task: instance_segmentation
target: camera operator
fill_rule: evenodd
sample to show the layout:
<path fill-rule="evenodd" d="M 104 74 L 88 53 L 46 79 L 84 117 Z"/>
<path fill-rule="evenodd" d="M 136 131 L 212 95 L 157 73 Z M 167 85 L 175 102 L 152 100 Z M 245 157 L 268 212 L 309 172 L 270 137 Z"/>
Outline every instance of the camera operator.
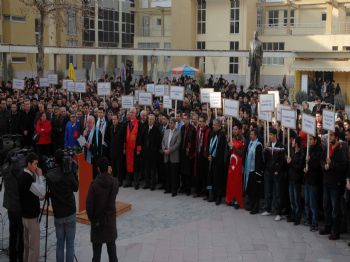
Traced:
<path fill-rule="evenodd" d="M 38 220 L 40 213 L 40 200 L 44 200 L 46 193 L 46 184 L 45 179 L 42 174 L 42 170 L 38 166 L 39 158 L 37 154 L 33 153 L 29 153 L 26 158 L 26 166 L 20 176 L 19 183 L 19 191 L 23 226 L 24 230 L 23 232 L 24 244 L 24 254 L 23 261 L 30 262 L 37 262 L 39 258 L 40 242 L 40 233 L 39 220 Z"/>
<path fill-rule="evenodd" d="M 54 216 L 54 223 L 55 225 L 57 242 L 56 247 L 56 262 L 64 262 L 64 248 L 66 243 L 66 262 L 73 262 L 74 256 L 74 244 L 76 229 L 76 206 L 74 192 L 78 192 L 78 180 L 77 175 L 70 166 L 65 166 L 71 164 L 70 161 L 64 161 L 65 158 L 70 158 L 70 156 L 65 156 L 65 153 L 59 149 L 54 154 L 56 167 L 48 171 L 46 176 L 51 198 Z"/>

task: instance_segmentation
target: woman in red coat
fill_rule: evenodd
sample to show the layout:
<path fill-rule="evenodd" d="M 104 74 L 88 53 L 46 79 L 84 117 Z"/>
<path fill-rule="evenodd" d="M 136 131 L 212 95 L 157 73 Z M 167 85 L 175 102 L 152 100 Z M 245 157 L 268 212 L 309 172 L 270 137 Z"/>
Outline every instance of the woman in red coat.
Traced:
<path fill-rule="evenodd" d="M 51 122 L 48 120 L 45 112 L 42 112 L 39 119 L 37 120 L 36 125 L 36 134 L 39 136 L 36 142 L 37 152 L 40 156 L 45 155 L 49 155 L 52 141 L 51 135 L 52 133 L 52 129 Z"/>
<path fill-rule="evenodd" d="M 230 152 L 230 163 L 228 171 L 227 183 L 226 196 L 226 203 L 229 205 L 233 205 L 237 208 L 237 203 L 242 209 L 243 205 L 243 193 L 242 170 L 243 160 L 242 162 L 244 147 L 244 139 L 241 133 L 241 126 L 238 122 L 233 125 L 232 131 L 233 137 L 231 142 L 229 142 Z"/>

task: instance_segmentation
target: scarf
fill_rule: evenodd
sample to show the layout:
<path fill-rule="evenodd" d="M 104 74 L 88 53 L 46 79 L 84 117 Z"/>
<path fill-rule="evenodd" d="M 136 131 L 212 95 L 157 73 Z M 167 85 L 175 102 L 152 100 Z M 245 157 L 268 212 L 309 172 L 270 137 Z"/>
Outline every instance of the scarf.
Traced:
<path fill-rule="evenodd" d="M 90 145 L 90 147 L 93 141 L 93 137 L 95 132 L 95 129 L 92 129 L 89 134 L 88 138 L 88 142 Z M 86 161 L 91 164 L 92 160 L 92 154 L 90 150 L 87 150 Z M 98 128 L 96 128 L 96 145 L 98 148 Z"/>
<path fill-rule="evenodd" d="M 255 171 L 255 155 L 256 147 L 261 144 L 258 140 L 257 138 L 255 141 L 251 141 L 249 145 L 248 150 L 247 156 L 245 161 L 244 178 L 244 191 L 246 191 L 248 185 L 249 177 L 251 172 Z"/>
<path fill-rule="evenodd" d="M 212 138 L 210 142 L 209 150 L 209 154 L 213 157 L 216 157 L 217 148 L 218 144 L 218 134 L 217 134 L 213 137 Z"/>

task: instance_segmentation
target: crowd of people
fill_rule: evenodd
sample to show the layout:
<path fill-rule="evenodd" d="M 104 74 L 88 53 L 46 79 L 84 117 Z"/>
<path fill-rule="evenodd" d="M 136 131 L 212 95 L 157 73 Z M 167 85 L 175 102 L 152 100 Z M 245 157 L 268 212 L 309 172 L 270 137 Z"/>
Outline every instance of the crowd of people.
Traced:
<path fill-rule="evenodd" d="M 37 79 L 25 79 L 26 86 L 24 91 L 14 90 L 11 82 L 0 84 L 0 135 L 19 134 L 25 147 L 34 147 L 38 155 L 29 161 L 39 160 L 48 155 L 53 155 L 58 149 L 79 147 L 78 138 L 84 137 L 86 142 L 83 147 L 87 161 L 93 165 L 94 186 L 103 192 L 103 183 L 99 179 L 101 173 L 111 173 L 119 182 L 110 188 L 116 196 L 118 186 L 158 190 L 175 197 L 179 194 L 191 195 L 219 205 L 224 201 L 227 205 L 249 210 L 250 214 L 275 215 L 274 220 L 279 221 L 284 218 L 295 225 L 302 224 L 323 235 L 329 235 L 330 240 L 339 239 L 341 233 L 345 233 L 349 222 L 350 174 L 350 119 L 341 111 L 337 112 L 336 131 L 330 133 L 330 154 L 327 158 L 327 134 L 322 128 L 322 111 L 325 106 L 322 97 L 317 97 L 315 106 L 310 110 L 308 102 L 298 105 L 290 101 L 288 90 L 284 87 L 278 88 L 282 104 L 289 105 L 298 112 L 297 129 L 290 132 L 291 155 L 287 154 L 287 132 L 278 121 L 269 124 L 269 144 L 264 133 L 264 123 L 258 119 L 258 95 L 272 89 L 266 86 L 261 89 L 245 91 L 243 87 L 221 77 L 216 79 L 212 76 L 204 84 L 222 93 L 222 97 L 240 101 L 239 118 L 233 120 L 232 137 L 228 136 L 228 122 L 219 108 L 216 113 L 200 100 L 200 87 L 196 80 L 186 76 L 170 79 L 159 80 L 158 83 L 185 86 L 185 96 L 183 101 L 178 101 L 177 111 L 164 109 L 161 98 L 154 97 L 152 106 L 142 107 L 136 105 L 128 110 L 121 108 L 121 96 L 144 88 L 149 81 L 146 76 L 134 81 L 130 77 L 124 82 L 106 75 L 98 81 L 111 81 L 111 95 L 105 99 L 97 95 L 97 82 L 87 81 L 87 92 L 81 95 L 69 93 L 59 85 L 44 89 L 38 87 Z M 305 154 L 308 136 L 301 129 L 301 112 L 315 114 L 317 123 L 317 135 L 309 137 L 309 155 Z M 101 253 L 101 245 L 94 245 L 94 251 Z M 107 241 L 112 242 L 116 233 Z"/>

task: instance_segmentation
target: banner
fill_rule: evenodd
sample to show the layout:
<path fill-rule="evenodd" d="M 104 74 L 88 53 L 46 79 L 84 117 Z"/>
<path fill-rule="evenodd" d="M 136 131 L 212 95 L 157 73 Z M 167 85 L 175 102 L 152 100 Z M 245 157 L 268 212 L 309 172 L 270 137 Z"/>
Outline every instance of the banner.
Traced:
<path fill-rule="evenodd" d="M 214 92 L 214 88 L 201 88 L 200 91 L 200 99 L 201 103 L 210 103 L 210 93 Z"/>
<path fill-rule="evenodd" d="M 226 116 L 239 118 L 239 101 L 237 100 L 228 99 L 224 99 L 224 103 L 223 101 L 224 107 L 224 115 Z"/>
<path fill-rule="evenodd" d="M 263 121 L 272 122 L 272 112 L 260 112 L 259 116 L 258 114 L 258 119 Z"/>
<path fill-rule="evenodd" d="M 75 85 L 75 92 L 80 93 L 86 93 L 86 83 L 84 82 L 76 82 Z"/>
<path fill-rule="evenodd" d="M 40 85 L 38 86 L 43 87 L 49 87 L 49 83 L 48 78 L 41 78 L 40 77 L 39 82 Z"/>
<path fill-rule="evenodd" d="M 282 110 L 291 110 L 291 107 L 286 105 L 278 104 L 277 107 L 277 121 L 281 121 L 282 119 Z"/>
<path fill-rule="evenodd" d="M 163 99 L 163 108 L 172 109 L 172 101 L 169 96 L 164 96 Z"/>
<path fill-rule="evenodd" d="M 282 109 L 281 116 L 281 123 L 282 127 L 286 128 L 295 129 L 296 129 L 296 112 L 295 110 L 287 109 Z"/>
<path fill-rule="evenodd" d="M 323 128 L 324 129 L 328 131 L 334 132 L 335 130 L 335 115 L 334 111 L 324 109 L 323 112 L 322 122 Z"/>
<path fill-rule="evenodd" d="M 109 82 L 100 82 L 102 83 L 98 83 L 97 92 L 99 96 L 109 96 L 111 92 L 111 83 Z"/>
<path fill-rule="evenodd" d="M 139 97 L 138 104 L 142 106 L 152 106 L 152 93 L 144 92 L 139 92 Z"/>
<path fill-rule="evenodd" d="M 25 86 L 25 81 L 23 80 L 17 79 L 13 79 L 12 85 L 13 87 L 13 89 L 24 90 Z"/>
<path fill-rule="evenodd" d="M 222 103 L 221 92 L 214 92 L 210 93 L 210 108 L 222 108 Z"/>
<path fill-rule="evenodd" d="M 174 100 L 183 101 L 184 99 L 184 87 L 182 86 L 171 86 L 170 89 L 170 99 Z"/>
<path fill-rule="evenodd" d="M 155 85 L 153 84 L 147 84 L 147 92 L 150 93 L 154 94 L 155 92 Z"/>
<path fill-rule="evenodd" d="M 302 131 L 312 136 L 315 136 L 316 134 L 316 121 L 314 116 L 304 113 L 302 115 Z"/>
<path fill-rule="evenodd" d="M 58 84 L 58 75 L 56 74 L 48 74 L 48 80 L 49 84 L 56 85 Z"/>
<path fill-rule="evenodd" d="M 259 96 L 260 106 L 260 111 L 263 112 L 274 112 L 275 107 L 274 96 L 275 98 L 274 94 L 263 94 Z"/>
<path fill-rule="evenodd" d="M 75 92 L 75 82 L 71 81 L 67 83 L 67 91 L 70 92 Z"/>
<path fill-rule="evenodd" d="M 154 88 L 154 93 L 156 97 L 163 97 L 165 94 L 165 90 L 164 85 L 156 85 Z"/>
<path fill-rule="evenodd" d="M 122 108 L 125 109 L 129 109 L 133 107 L 134 105 L 134 97 L 132 96 L 122 96 Z"/>

